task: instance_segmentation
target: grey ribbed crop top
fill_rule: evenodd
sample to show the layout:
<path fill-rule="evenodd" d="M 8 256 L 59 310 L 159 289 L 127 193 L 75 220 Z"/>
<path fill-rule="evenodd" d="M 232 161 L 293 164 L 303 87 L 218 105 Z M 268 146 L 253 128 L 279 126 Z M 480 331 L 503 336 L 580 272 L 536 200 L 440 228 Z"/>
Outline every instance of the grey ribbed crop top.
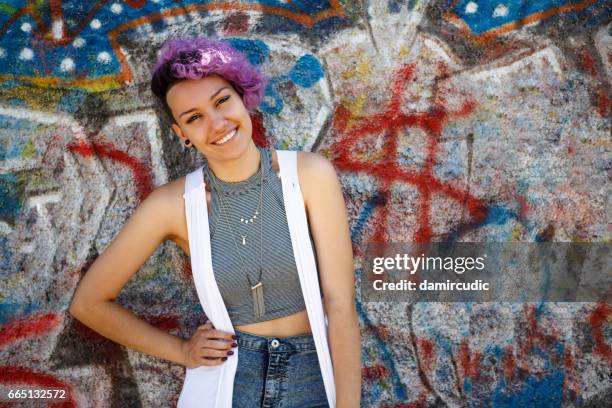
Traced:
<path fill-rule="evenodd" d="M 267 149 L 260 149 L 264 165 L 262 209 L 254 222 L 245 224 L 241 219 L 250 220 L 259 206 L 260 194 L 261 167 L 254 175 L 241 182 L 225 182 L 219 179 L 205 166 L 203 171 L 205 179 L 212 189 L 209 221 L 213 269 L 216 281 L 233 325 L 243 325 L 287 316 L 306 309 L 299 280 L 290 237 L 282 192 L 281 181 L 273 170 L 271 154 Z M 264 289 L 265 314 L 260 319 L 255 319 L 253 297 L 245 272 L 245 267 L 252 283 L 256 283 L 259 275 L 260 251 L 260 223 L 263 219 L 263 230 L 262 281 Z M 214 188 L 215 184 L 222 191 L 225 214 L 221 212 L 221 204 Z M 236 245 L 241 252 L 244 265 L 236 252 Z M 232 236 L 227 223 L 228 218 L 235 236 Z"/>

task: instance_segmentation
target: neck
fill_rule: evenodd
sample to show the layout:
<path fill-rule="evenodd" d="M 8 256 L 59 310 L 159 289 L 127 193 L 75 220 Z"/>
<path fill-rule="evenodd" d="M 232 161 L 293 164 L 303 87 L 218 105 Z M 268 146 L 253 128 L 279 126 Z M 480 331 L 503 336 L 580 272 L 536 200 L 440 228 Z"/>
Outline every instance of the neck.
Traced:
<path fill-rule="evenodd" d="M 246 152 L 240 157 L 234 160 L 220 161 L 209 160 L 208 165 L 218 179 L 227 182 L 237 182 L 245 180 L 257 172 L 260 166 L 260 152 L 252 141 Z"/>

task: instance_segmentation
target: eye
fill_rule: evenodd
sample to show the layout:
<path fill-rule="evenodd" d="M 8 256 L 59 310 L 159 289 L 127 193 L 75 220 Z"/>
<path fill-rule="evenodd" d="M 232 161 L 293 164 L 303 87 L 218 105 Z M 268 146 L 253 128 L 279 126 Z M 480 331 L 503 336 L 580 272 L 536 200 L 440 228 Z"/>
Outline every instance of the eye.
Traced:
<path fill-rule="evenodd" d="M 193 114 L 187 119 L 186 123 L 191 123 L 197 119 L 201 117 L 201 115 L 199 114 Z"/>
<path fill-rule="evenodd" d="M 228 100 L 230 99 L 230 95 L 228 95 L 223 97 L 218 100 L 216 105 L 219 106 L 219 105 L 224 103 Z"/>

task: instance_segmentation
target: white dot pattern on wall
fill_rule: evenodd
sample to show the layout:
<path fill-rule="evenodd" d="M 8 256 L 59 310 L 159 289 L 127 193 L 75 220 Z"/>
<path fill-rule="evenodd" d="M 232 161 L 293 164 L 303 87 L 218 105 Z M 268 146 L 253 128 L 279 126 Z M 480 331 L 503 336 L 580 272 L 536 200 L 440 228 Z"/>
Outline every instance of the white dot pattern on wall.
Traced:
<path fill-rule="evenodd" d="M 19 59 L 24 60 L 30 60 L 33 58 L 34 54 L 32 50 L 32 49 L 26 47 L 22 49 L 19 55 Z"/>
<path fill-rule="evenodd" d="M 86 41 L 82 38 L 80 37 L 76 37 L 73 42 L 72 45 L 76 48 L 80 48 L 85 45 Z"/>
<path fill-rule="evenodd" d="M 100 20 L 96 19 L 93 19 L 90 23 L 90 27 L 93 29 L 99 29 L 101 27 L 101 23 Z"/>
<path fill-rule="evenodd" d="M 105 51 L 98 53 L 97 60 L 100 62 L 106 64 L 110 63 L 111 59 L 111 57 L 109 53 Z"/>
<path fill-rule="evenodd" d="M 466 5 L 465 11 L 467 14 L 471 14 L 475 13 L 478 9 L 478 5 L 475 2 L 471 1 Z"/>
<path fill-rule="evenodd" d="M 115 3 L 111 5 L 111 12 L 113 12 L 115 14 L 119 14 L 122 12 L 123 8 L 120 4 L 116 3 Z"/>
<path fill-rule="evenodd" d="M 61 62 L 60 67 L 60 69 L 65 72 L 69 72 L 74 70 L 75 66 L 74 61 L 70 58 L 66 58 Z"/>
<path fill-rule="evenodd" d="M 508 15 L 508 9 L 505 5 L 501 4 L 500 4 L 494 9 L 493 16 L 494 17 L 504 17 Z"/>

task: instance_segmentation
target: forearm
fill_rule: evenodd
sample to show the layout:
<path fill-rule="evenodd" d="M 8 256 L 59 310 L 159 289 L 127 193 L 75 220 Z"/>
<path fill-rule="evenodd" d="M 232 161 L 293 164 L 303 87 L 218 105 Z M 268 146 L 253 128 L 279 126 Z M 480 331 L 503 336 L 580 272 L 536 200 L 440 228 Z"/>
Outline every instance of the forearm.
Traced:
<path fill-rule="evenodd" d="M 360 332 L 358 322 L 357 314 L 354 308 L 352 310 L 344 312 L 328 313 L 329 335 L 331 352 L 334 369 L 334 375 L 336 390 L 337 404 L 337 408 L 358 408 L 360 405 L 361 383 L 361 359 Z"/>
<path fill-rule="evenodd" d="M 147 323 L 123 307 L 111 301 L 102 301 L 92 305 L 82 306 L 78 308 L 71 308 L 70 313 L 84 324 L 103 336 L 127 347 L 147 354 L 179 364 L 184 365 L 184 353 L 183 348 L 184 342 L 181 338 L 167 333 Z"/>

